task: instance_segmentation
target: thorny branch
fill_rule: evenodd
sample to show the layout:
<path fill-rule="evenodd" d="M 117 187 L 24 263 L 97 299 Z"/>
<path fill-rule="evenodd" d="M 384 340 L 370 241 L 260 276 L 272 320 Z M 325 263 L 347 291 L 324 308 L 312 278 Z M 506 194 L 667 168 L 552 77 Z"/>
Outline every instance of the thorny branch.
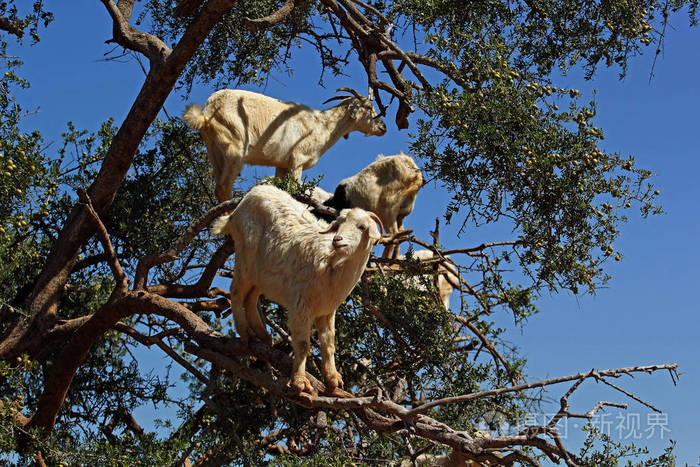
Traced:
<path fill-rule="evenodd" d="M 412 413 L 424 413 L 429 409 L 441 405 L 467 402 L 469 401 L 506 393 L 518 392 L 529 389 L 537 388 L 574 380 L 592 378 L 598 380 L 604 377 L 618 377 L 624 374 L 629 374 L 637 372 L 644 372 L 648 373 L 666 369 L 676 372 L 678 364 L 671 364 L 644 366 L 630 367 L 597 371 L 593 370 L 587 373 L 580 373 L 573 375 L 555 378 L 508 387 L 489 390 L 465 395 L 446 398 L 427 403 L 413 409 Z"/>

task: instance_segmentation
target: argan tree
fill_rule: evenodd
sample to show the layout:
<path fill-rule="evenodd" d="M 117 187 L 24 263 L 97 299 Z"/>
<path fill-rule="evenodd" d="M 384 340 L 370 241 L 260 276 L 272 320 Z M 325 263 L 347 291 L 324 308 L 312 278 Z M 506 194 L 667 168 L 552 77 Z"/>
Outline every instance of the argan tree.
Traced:
<path fill-rule="evenodd" d="M 682 10 L 694 25 L 697 2 L 677 0 L 545 1 L 361 0 L 142 0 L 101 0 L 114 26 L 107 50 L 141 61 L 147 76 L 125 119 L 85 130 L 69 125 L 60 145 L 46 145 L 40 132 L 21 132 L 18 126 L 26 111 L 13 95 L 28 84 L 22 77 L 21 60 L 5 52 L 9 40 L 34 45 L 53 19 L 44 2 L 0 2 L 0 59 L 5 70 L 0 79 L 0 448 L 4 458 L 16 463 L 161 465 L 364 464 L 477 461 L 485 465 L 538 465 L 542 459 L 569 465 L 608 464 L 639 451 L 593 433 L 583 446 L 566 446 L 554 427 L 566 417 L 591 418 L 610 401 L 582 409 L 569 407 L 568 398 L 588 378 L 609 384 L 611 392 L 635 397 L 609 380 L 620 375 L 666 369 L 675 377 L 676 364 L 597 370 L 541 381 L 524 379 L 524 361 L 505 341 L 492 316 L 506 313 L 525 324 L 542 292 L 594 293 L 607 279 L 605 263 L 619 255 L 613 245 L 628 212 L 638 209 L 643 217 L 659 212 L 648 170 L 598 147 L 605 133 L 593 123 L 597 110 L 573 89 L 553 84 L 556 76 L 574 68 L 594 79 L 598 67 L 616 67 L 624 76 L 629 58 L 646 51 L 659 54 L 669 16 Z M 407 232 L 384 242 L 401 244 L 406 260 L 371 258 L 365 275 L 337 313 L 337 361 L 346 389 L 327 394 L 313 355 L 307 369 L 315 394 L 295 393 L 286 386 L 292 362 L 284 311 L 272 302 L 260 303 L 276 344 L 241 343 L 229 321 L 228 291 L 213 285 L 216 275 L 229 277 L 236 249 L 230 240 L 211 237 L 205 228 L 215 217 L 234 208 L 243 192 L 216 206 L 202 140 L 178 118 L 157 118 L 168 95 L 187 95 L 195 84 L 217 88 L 262 82 L 272 74 L 293 68 L 298 44 L 316 51 L 323 75 L 339 75 L 354 63 L 383 117 L 401 132 L 411 126 L 411 153 L 451 197 L 443 218 L 469 228 L 491 224 L 504 225 L 512 236 L 448 251 L 441 248 L 438 223 L 431 239 L 419 239 Z M 527 426 L 510 433 L 476 429 L 492 413 L 515 427 L 524 414 L 539 410 L 540 388 L 565 382 L 559 411 L 546 424 Z M 452 282 L 461 299 L 444 310 L 434 288 L 438 264 L 449 264 L 461 276 Z M 177 407 L 177 415 L 149 433 L 132 413 L 142 405 Z M 145 373 L 137 361 L 148 352 L 165 354 L 172 362 L 169 372 Z M 414 247 L 433 250 L 434 259 L 421 263 L 411 258 Z M 286 187 L 303 200 L 308 185 Z M 649 462 L 671 465 L 672 455 L 668 452 Z"/>

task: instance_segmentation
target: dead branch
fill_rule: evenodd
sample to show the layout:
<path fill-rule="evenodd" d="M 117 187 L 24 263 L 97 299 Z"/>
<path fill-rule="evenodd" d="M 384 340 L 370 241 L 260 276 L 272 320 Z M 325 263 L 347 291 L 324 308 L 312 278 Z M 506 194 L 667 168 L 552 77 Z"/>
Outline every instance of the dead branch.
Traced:
<path fill-rule="evenodd" d="M 632 394 L 625 390 L 608 381 L 604 378 L 601 378 L 600 381 L 622 393 L 643 405 L 658 413 L 662 413 L 662 411 Z M 675 368 L 671 369 L 675 371 Z"/>
<path fill-rule="evenodd" d="M 508 387 L 489 390 L 479 392 L 465 395 L 446 398 L 430 402 L 410 410 L 414 414 L 424 413 L 431 408 L 441 405 L 466 402 L 482 398 L 506 393 L 519 392 L 528 389 L 542 387 L 583 378 L 594 378 L 597 380 L 603 377 L 618 377 L 624 374 L 629 374 L 639 372 L 645 372 L 649 373 L 664 369 L 677 371 L 678 364 L 669 364 L 631 367 L 602 370 L 592 370 L 587 373 L 583 373 L 550 379 Z"/>

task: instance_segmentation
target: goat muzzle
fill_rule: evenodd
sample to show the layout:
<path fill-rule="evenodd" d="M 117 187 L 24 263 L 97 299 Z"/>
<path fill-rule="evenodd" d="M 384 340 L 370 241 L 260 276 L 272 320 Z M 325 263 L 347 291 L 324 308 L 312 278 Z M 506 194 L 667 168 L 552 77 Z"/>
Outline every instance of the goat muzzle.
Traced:
<path fill-rule="evenodd" d="M 341 235 L 335 235 L 333 238 L 332 243 L 334 248 L 342 248 L 348 246 L 348 244 Z"/>

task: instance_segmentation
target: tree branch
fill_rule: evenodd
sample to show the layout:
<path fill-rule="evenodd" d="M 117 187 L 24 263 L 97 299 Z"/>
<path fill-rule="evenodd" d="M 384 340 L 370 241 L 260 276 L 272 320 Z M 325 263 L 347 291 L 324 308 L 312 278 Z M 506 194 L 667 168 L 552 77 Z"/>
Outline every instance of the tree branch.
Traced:
<path fill-rule="evenodd" d="M 117 322 L 113 328 L 124 333 L 138 342 L 149 347 L 154 344 L 162 350 L 175 361 L 179 364 L 203 383 L 207 385 L 208 379 L 202 373 L 180 355 L 173 349 L 162 341 L 163 337 L 177 334 L 179 331 L 176 329 L 170 329 L 158 334 L 154 336 L 145 336 L 129 326 L 121 322 Z"/>
<path fill-rule="evenodd" d="M 93 207 L 90 198 L 83 188 L 78 189 L 79 203 L 87 213 L 97 232 L 99 239 L 103 246 L 104 251 L 116 282 L 115 290 L 113 291 L 112 298 L 122 296 L 128 291 L 128 285 L 129 281 L 120 264 L 116 254 L 113 248 L 107 231 Z"/>
<path fill-rule="evenodd" d="M 251 32 L 258 32 L 262 30 L 267 29 L 283 21 L 291 12 L 295 6 L 295 0 L 285 0 L 285 2 L 281 8 L 272 14 L 262 18 L 254 19 L 246 17 L 244 20 L 245 27 Z M 306 0 L 298 0 L 301 5 Z"/>
<path fill-rule="evenodd" d="M 148 275 L 151 268 L 157 265 L 175 260 L 181 252 L 196 236 L 202 229 L 208 225 L 216 218 L 226 212 L 234 209 L 240 201 L 239 197 L 220 204 L 212 208 L 198 219 L 192 222 L 181 236 L 172 244 L 168 250 L 163 253 L 156 255 L 151 255 L 141 258 L 137 265 L 134 284 L 134 290 L 142 290 L 146 288 Z M 217 269 L 222 266 L 225 261 L 233 252 L 233 242 L 228 240 L 219 248 L 206 268 L 205 273 L 198 282 L 204 284 L 211 284 Z M 222 262 L 221 260 L 222 255 L 225 255 Z M 157 290 L 166 290 L 166 288 Z"/>
<path fill-rule="evenodd" d="M 550 379 L 508 387 L 478 392 L 460 396 L 450 397 L 430 402 L 417 407 L 409 411 L 413 414 L 421 414 L 432 408 L 437 406 L 464 402 L 506 393 L 519 392 L 527 389 L 531 389 L 589 377 L 597 379 L 606 376 L 615 377 L 625 374 L 630 374 L 636 372 L 645 372 L 649 373 L 664 369 L 677 370 L 678 364 L 670 364 L 630 367 L 595 371 L 595 369 L 587 373 L 583 373 Z"/>
<path fill-rule="evenodd" d="M 105 6 L 113 21 L 113 39 L 107 42 L 115 42 L 127 49 L 140 53 L 148 58 L 152 67 L 160 65 L 165 61 L 172 51 L 163 41 L 153 35 L 141 32 L 129 25 L 129 20 L 133 6 L 133 2 L 120 2 L 121 5 L 117 5 L 111 0 L 101 0 Z"/>
<path fill-rule="evenodd" d="M 212 28 L 234 4 L 237 0 L 210 0 L 188 27 L 177 45 L 159 67 L 152 67 L 140 92 L 119 130 L 113 139 L 96 179 L 87 191 L 92 201 L 95 210 L 99 215 L 110 206 L 123 179 L 132 163 L 139 144 L 170 93 L 187 63 L 208 35 Z M 29 322 L 20 322 L 12 328 L 0 343 L 0 359 L 12 359 L 24 351 L 24 335 L 41 335 L 51 327 L 55 320 L 58 300 L 81 248 L 95 231 L 83 210 L 76 206 L 70 214 L 49 255 L 32 294 L 28 308 L 31 318 Z M 125 26 L 125 21 L 110 0 L 102 0 L 119 26 Z"/>

